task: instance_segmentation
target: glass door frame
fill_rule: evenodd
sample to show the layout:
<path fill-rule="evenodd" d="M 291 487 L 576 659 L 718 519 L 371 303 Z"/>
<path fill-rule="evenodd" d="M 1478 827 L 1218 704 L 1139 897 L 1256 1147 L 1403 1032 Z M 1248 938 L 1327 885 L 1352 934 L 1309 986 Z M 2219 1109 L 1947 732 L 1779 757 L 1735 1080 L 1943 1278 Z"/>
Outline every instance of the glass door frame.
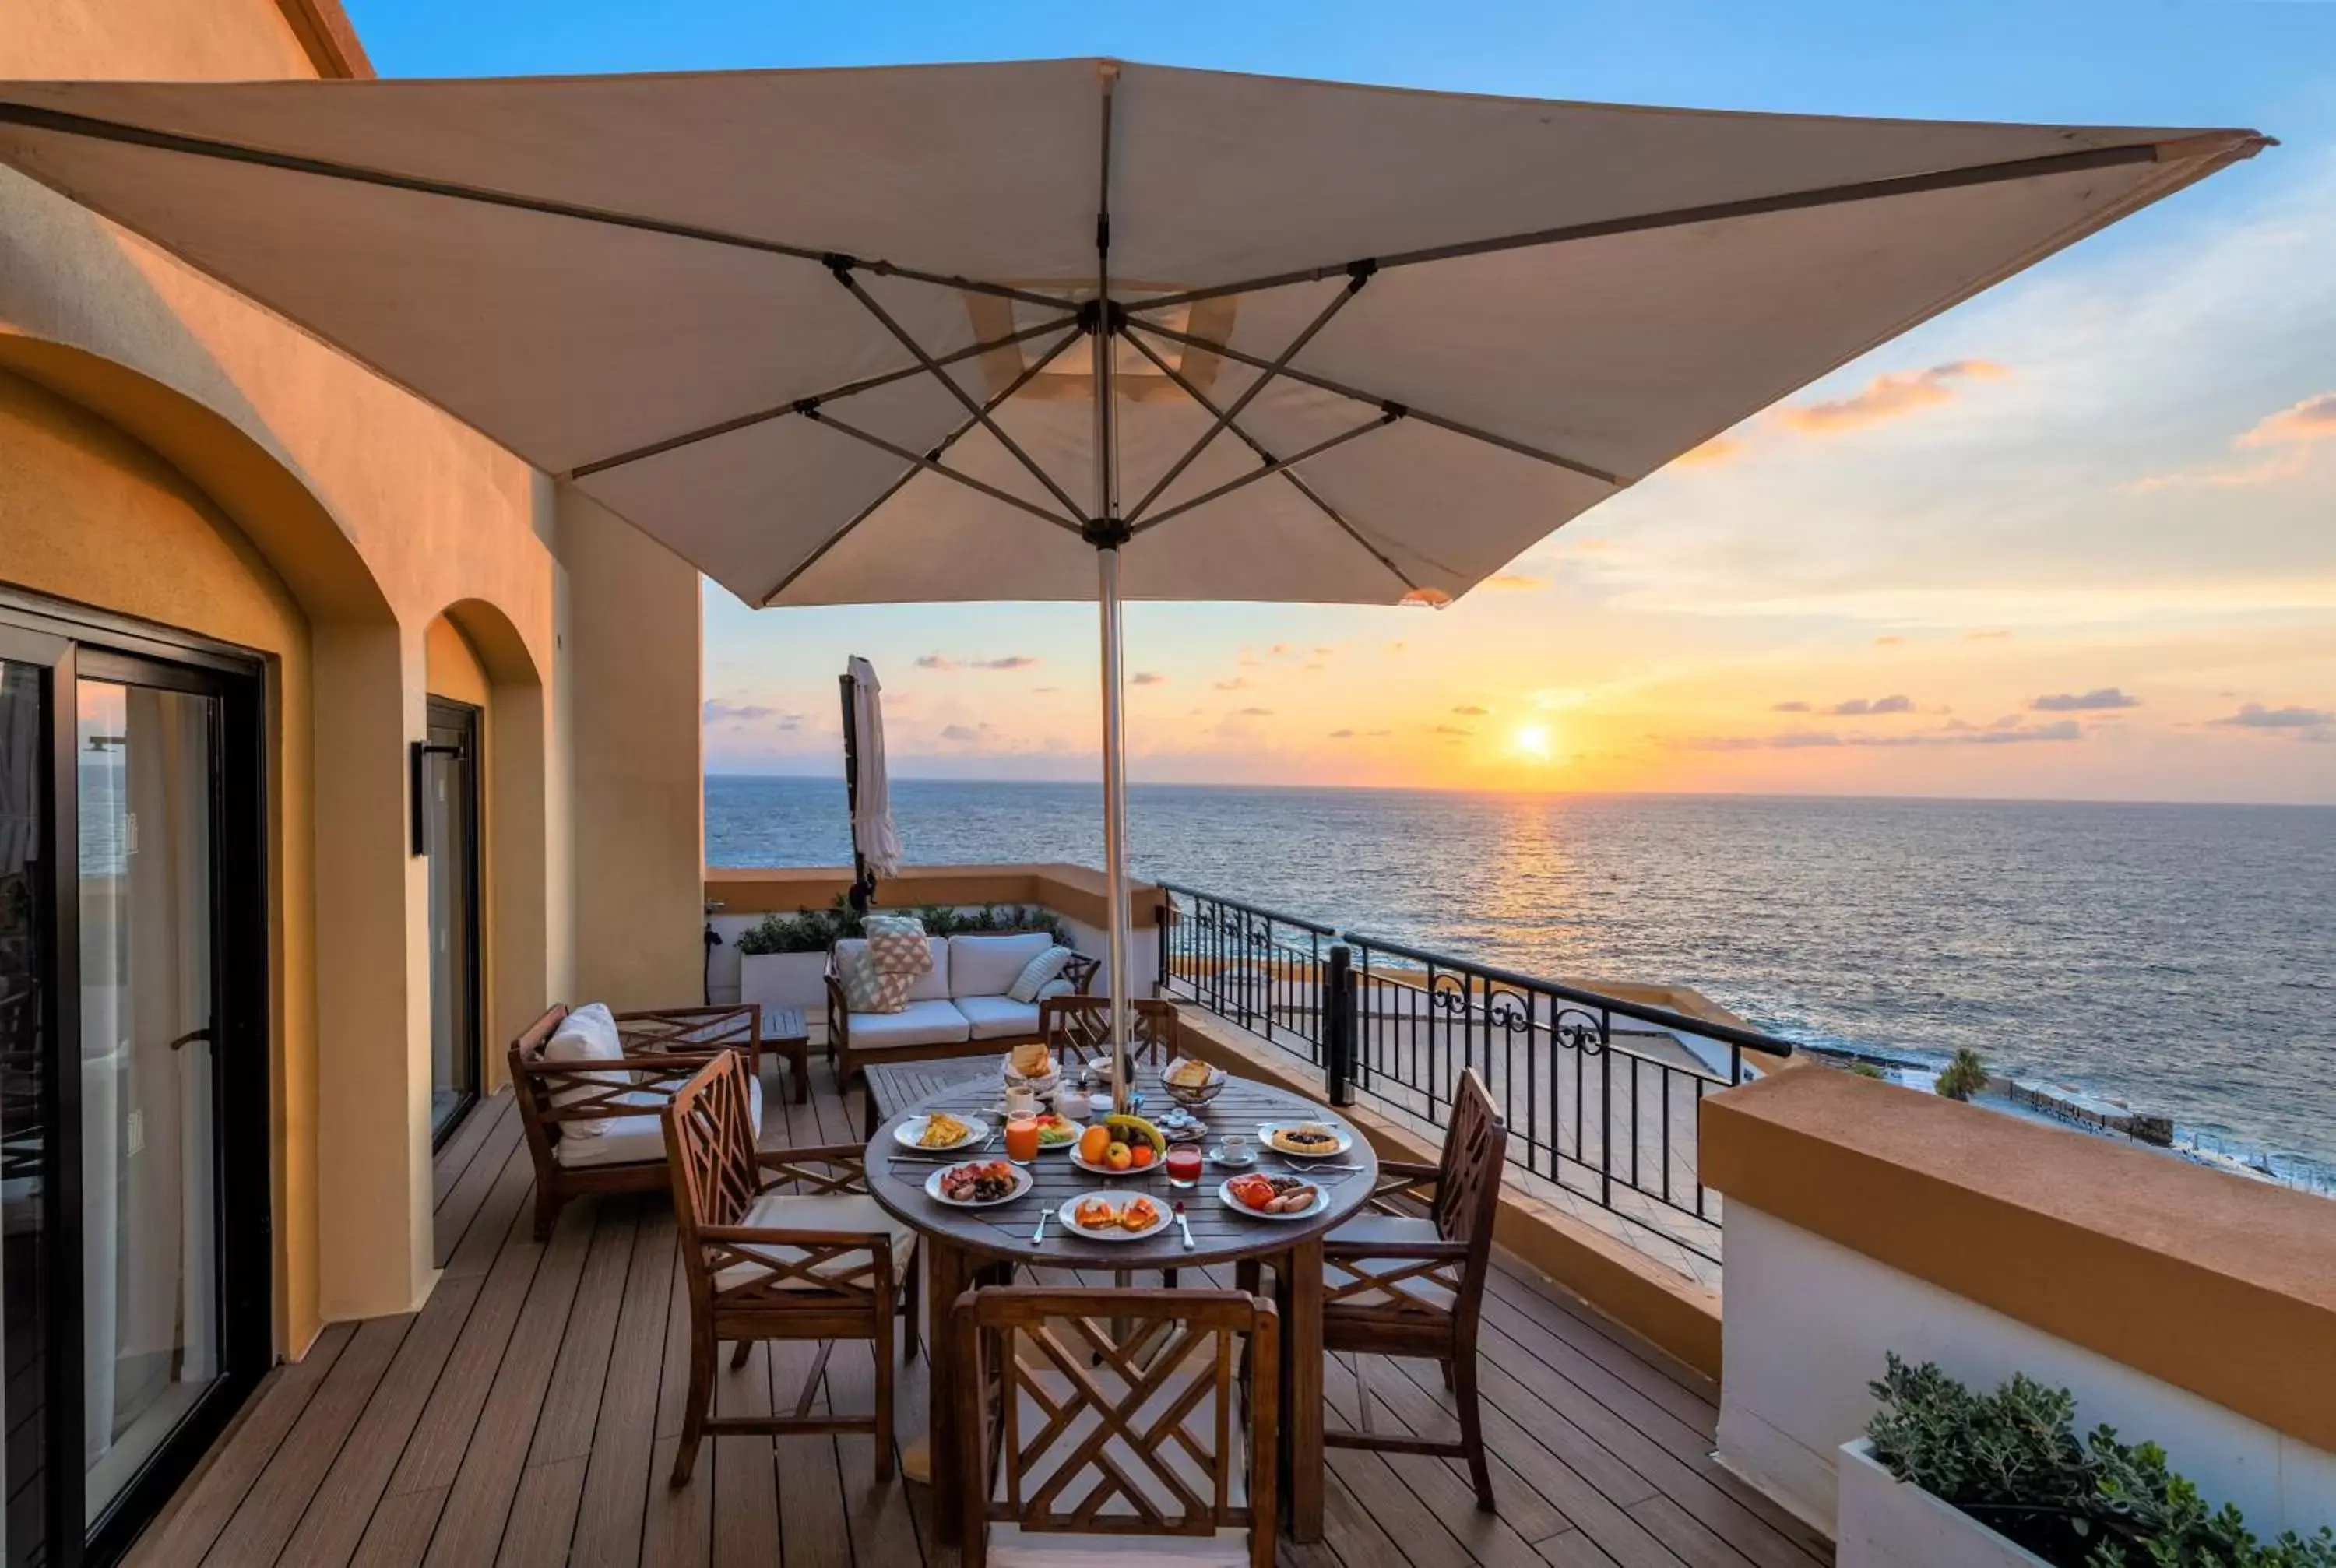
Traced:
<path fill-rule="evenodd" d="M 484 1021 L 482 903 L 482 756 L 483 712 L 474 705 L 433 695 L 428 697 L 422 774 L 425 785 L 433 770 L 427 765 L 437 757 L 457 781 L 462 800 L 462 885 L 457 892 L 462 903 L 462 951 L 453 958 L 462 967 L 462 989 L 466 1016 L 454 1022 L 462 1037 L 455 1047 L 463 1062 L 460 1102 L 442 1122 L 433 1121 L 433 1149 L 442 1148 L 478 1103 L 484 1074 L 485 1025 Z M 461 737 L 450 755 L 441 746 L 436 735 L 443 729 Z M 423 846 L 425 861 L 437 856 L 441 846 L 425 837 Z M 417 823 L 435 819 L 425 804 Z M 436 876 L 435 867 L 425 867 L 425 877 Z M 433 931 L 431 950 L 434 966 L 436 948 Z M 433 968 L 433 1005 L 438 985 Z"/>
<path fill-rule="evenodd" d="M 92 1568 L 117 1561 L 172 1495 L 231 1420 L 273 1361 L 268 855 L 263 662 L 250 655 L 199 638 L 0 590 L 0 657 L 47 667 L 48 885 L 39 891 L 50 911 L 49 986 L 42 1020 L 49 1058 L 44 1088 L 44 1560 L 62 1568 Z M 213 989 L 211 1009 L 214 1220 L 219 1252 L 219 1372 L 151 1461 L 85 1531 L 83 1346 L 81 904 L 76 710 L 80 679 L 112 681 L 210 696 Z"/>

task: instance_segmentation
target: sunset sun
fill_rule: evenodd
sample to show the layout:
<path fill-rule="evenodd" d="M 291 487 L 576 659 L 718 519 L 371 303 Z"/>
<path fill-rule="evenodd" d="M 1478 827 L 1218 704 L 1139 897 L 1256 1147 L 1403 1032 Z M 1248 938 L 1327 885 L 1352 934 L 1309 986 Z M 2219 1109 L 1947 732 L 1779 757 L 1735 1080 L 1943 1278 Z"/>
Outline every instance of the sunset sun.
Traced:
<path fill-rule="evenodd" d="M 1513 738 L 1514 748 L 1520 754 L 1535 761 L 1548 761 L 1552 755 L 1550 730 L 1543 725 L 1529 725 L 1518 727 Z"/>

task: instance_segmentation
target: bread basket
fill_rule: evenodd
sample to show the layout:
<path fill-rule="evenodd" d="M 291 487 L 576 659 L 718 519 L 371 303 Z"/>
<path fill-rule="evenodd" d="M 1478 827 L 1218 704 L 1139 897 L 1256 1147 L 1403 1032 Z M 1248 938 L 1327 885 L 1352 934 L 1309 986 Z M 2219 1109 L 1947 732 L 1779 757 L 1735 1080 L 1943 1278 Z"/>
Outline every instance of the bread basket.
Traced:
<path fill-rule="evenodd" d="M 1228 1076 L 1222 1069 L 1188 1058 L 1180 1058 L 1169 1064 L 1163 1073 L 1163 1086 L 1169 1097 L 1185 1107 L 1198 1107 L 1215 1098 L 1228 1082 Z M 1181 1085 L 1176 1081 L 1181 1070 L 1188 1071 L 1194 1066 L 1205 1066 L 1208 1075 L 1205 1080 L 1192 1086 Z"/>

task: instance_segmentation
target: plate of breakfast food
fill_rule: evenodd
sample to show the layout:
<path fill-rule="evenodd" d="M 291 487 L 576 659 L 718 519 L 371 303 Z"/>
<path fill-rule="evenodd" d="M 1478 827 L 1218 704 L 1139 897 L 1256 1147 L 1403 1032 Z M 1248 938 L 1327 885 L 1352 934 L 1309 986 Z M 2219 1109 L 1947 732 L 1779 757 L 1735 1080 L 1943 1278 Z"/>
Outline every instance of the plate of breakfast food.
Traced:
<path fill-rule="evenodd" d="M 1070 1232 L 1097 1241 L 1131 1242 L 1144 1240 L 1167 1226 L 1173 1217 L 1167 1205 L 1142 1194 L 1127 1197 L 1096 1192 L 1065 1201 L 1057 1213 L 1061 1222 Z"/>
<path fill-rule="evenodd" d="M 1259 1218 L 1285 1221 L 1303 1219 L 1319 1213 L 1328 1206 L 1328 1195 L 1324 1189 L 1294 1177 L 1257 1174 L 1234 1176 L 1222 1183 L 1218 1193 L 1222 1201 L 1232 1210 Z"/>
<path fill-rule="evenodd" d="M 1013 1201 L 1029 1190 L 1035 1179 L 1029 1172 L 1004 1161 L 963 1163 L 934 1173 L 924 1184 L 928 1195 L 943 1203 L 957 1207 L 974 1208 L 989 1206 Z"/>
<path fill-rule="evenodd" d="M 1303 1159 L 1325 1158 L 1345 1154 L 1354 1145 L 1351 1135 L 1334 1125 L 1321 1122 L 1267 1123 L 1259 1128 L 1259 1138 L 1265 1145 L 1284 1155 Z"/>
<path fill-rule="evenodd" d="M 965 1148 L 988 1138 L 992 1135 L 988 1125 L 978 1116 L 956 1116 L 943 1110 L 905 1118 L 894 1130 L 895 1141 L 906 1148 L 925 1152 L 943 1152 Z"/>
<path fill-rule="evenodd" d="M 1043 1042 L 1033 1042 L 1015 1047 L 1007 1054 L 1003 1070 L 1003 1078 L 1007 1087 L 1026 1087 L 1041 1096 L 1050 1094 L 1059 1086 L 1060 1074 L 1047 1045 Z"/>

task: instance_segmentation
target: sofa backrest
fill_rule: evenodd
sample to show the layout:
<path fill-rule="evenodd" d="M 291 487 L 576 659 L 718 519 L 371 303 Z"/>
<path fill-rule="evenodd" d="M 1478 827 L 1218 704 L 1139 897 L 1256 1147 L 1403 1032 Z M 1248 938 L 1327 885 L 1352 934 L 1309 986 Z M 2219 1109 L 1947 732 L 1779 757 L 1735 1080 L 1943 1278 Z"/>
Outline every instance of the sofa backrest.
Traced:
<path fill-rule="evenodd" d="M 928 946 L 932 957 L 931 968 L 915 979 L 909 993 L 910 1001 L 948 999 L 951 995 L 949 940 L 941 938 L 927 938 Z M 842 938 L 833 944 L 835 962 L 857 961 L 868 944 L 863 938 Z"/>
<path fill-rule="evenodd" d="M 959 935 L 949 938 L 950 997 L 1003 996 L 1030 961 L 1056 944 L 1049 933 L 1041 931 L 1007 934 Z"/>

